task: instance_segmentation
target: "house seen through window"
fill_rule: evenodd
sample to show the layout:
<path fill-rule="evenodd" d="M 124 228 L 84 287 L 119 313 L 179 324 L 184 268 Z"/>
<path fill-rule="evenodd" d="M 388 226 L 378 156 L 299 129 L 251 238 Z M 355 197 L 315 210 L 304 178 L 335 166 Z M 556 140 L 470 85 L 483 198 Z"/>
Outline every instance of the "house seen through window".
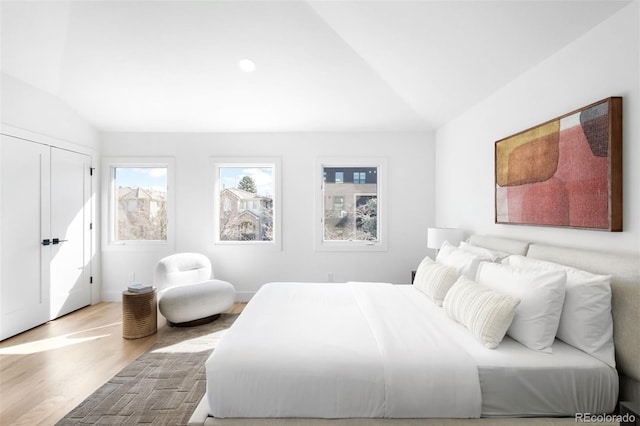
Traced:
<path fill-rule="evenodd" d="M 167 241 L 167 167 L 113 167 L 113 212 L 114 216 L 113 223 L 113 231 L 112 241 Z"/>
<path fill-rule="evenodd" d="M 378 241 L 378 167 L 329 167 L 325 166 L 322 171 L 323 177 L 323 201 L 324 205 L 323 228 L 323 241 Z"/>
<path fill-rule="evenodd" d="M 218 172 L 219 204 L 218 221 L 218 241 L 274 241 L 274 167 L 265 165 L 253 166 L 234 165 L 232 166 L 218 166 Z"/>

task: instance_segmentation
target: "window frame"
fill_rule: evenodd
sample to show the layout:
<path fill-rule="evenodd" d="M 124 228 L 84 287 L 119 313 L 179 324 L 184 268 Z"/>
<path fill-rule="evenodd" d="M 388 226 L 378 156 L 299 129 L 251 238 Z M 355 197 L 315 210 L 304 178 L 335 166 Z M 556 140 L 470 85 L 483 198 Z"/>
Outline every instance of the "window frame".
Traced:
<path fill-rule="evenodd" d="M 211 216 L 213 220 L 212 233 L 213 231 L 212 240 L 214 245 L 225 245 L 258 246 L 269 247 L 280 251 L 282 246 L 281 228 L 282 230 L 281 213 L 281 161 L 280 157 L 210 157 L 211 180 L 213 183 L 213 191 L 211 192 L 212 202 L 212 212 Z M 221 205 L 220 193 L 221 189 L 220 176 L 220 169 L 225 167 L 240 168 L 240 167 L 257 168 L 273 167 L 273 217 L 272 221 L 273 231 L 273 239 L 270 241 L 254 240 L 220 240 L 220 219 Z"/>
<path fill-rule="evenodd" d="M 103 193 L 102 202 L 106 213 L 102 221 L 103 227 L 102 248 L 106 251 L 110 251 L 171 250 L 175 247 L 175 195 L 174 191 L 175 185 L 175 157 L 103 157 L 102 162 L 102 171 Z M 167 240 L 115 240 L 116 225 L 115 227 L 117 201 L 116 203 L 115 172 L 116 168 L 167 168 Z"/>
<path fill-rule="evenodd" d="M 316 159 L 316 165 L 314 169 L 315 193 L 315 225 L 314 246 L 316 251 L 343 252 L 372 252 L 387 251 L 388 247 L 387 220 L 387 185 L 388 163 L 386 157 L 321 157 Z M 324 172 L 325 168 L 342 168 L 377 167 L 377 192 L 376 197 L 378 201 L 377 206 L 377 240 L 373 241 L 365 240 L 324 240 L 324 215 L 325 209 L 324 188 L 326 176 Z"/>

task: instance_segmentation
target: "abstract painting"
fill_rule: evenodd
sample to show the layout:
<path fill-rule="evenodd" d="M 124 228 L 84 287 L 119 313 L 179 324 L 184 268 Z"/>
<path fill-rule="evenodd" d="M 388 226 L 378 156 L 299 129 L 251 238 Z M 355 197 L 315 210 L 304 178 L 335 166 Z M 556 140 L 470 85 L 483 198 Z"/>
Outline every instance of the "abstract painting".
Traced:
<path fill-rule="evenodd" d="M 611 97 L 496 142 L 495 147 L 495 223 L 566 227 L 613 231 L 622 231 L 622 97 Z"/>

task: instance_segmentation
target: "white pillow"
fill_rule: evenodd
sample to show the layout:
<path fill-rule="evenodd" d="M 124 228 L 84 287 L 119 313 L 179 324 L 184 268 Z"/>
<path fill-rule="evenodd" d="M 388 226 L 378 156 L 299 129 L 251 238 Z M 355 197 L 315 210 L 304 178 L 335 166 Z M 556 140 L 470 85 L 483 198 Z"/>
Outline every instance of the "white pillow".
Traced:
<path fill-rule="evenodd" d="M 441 306 L 445 296 L 458 277 L 458 274 L 455 269 L 438 263 L 426 256 L 417 268 L 413 285 L 427 295 L 436 305 Z"/>
<path fill-rule="evenodd" d="M 515 317 L 510 326 L 507 334 L 529 348 L 550 353 L 558 328 L 565 294 L 566 280 L 566 273 L 561 270 L 546 271 L 518 268 L 496 263 L 482 262 L 478 267 L 477 282 L 499 292 L 507 294 L 519 299 L 521 302 L 516 310 Z"/>
<path fill-rule="evenodd" d="M 458 274 L 464 275 L 473 280 L 475 278 L 478 265 L 483 259 L 479 256 L 456 247 L 445 241 L 438 253 L 435 261 L 455 269 Z"/>
<path fill-rule="evenodd" d="M 481 257 L 483 260 L 487 260 L 493 262 L 501 262 L 505 258 L 509 256 L 509 253 L 493 250 L 486 248 L 472 245 L 466 242 L 460 242 L 459 248 L 463 250 L 471 253 Z"/>
<path fill-rule="evenodd" d="M 567 266 L 520 256 L 510 256 L 503 261 L 512 266 L 542 270 L 565 270 L 567 278 L 565 298 L 557 334 L 559 339 L 589 354 L 615 368 L 615 353 L 613 337 L 613 322 L 611 310 L 611 275 L 598 275 Z"/>
<path fill-rule="evenodd" d="M 492 349 L 496 348 L 502 340 L 514 317 L 519 300 L 510 296 L 498 293 L 465 277 L 461 276 L 448 292 L 444 300 L 444 309 L 449 317 L 465 326 L 472 334 L 482 342 L 485 347 Z"/>

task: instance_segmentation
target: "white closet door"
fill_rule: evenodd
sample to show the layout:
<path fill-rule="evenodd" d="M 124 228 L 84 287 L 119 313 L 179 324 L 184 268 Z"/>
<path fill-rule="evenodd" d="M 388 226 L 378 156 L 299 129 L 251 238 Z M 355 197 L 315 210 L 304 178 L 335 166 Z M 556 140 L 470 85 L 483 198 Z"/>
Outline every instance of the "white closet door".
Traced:
<path fill-rule="evenodd" d="M 74 152 L 51 148 L 51 268 L 50 272 L 51 282 L 51 293 L 50 318 L 53 319 L 90 304 L 91 300 L 90 271 L 90 235 L 89 231 L 90 221 L 90 157 Z"/>
<path fill-rule="evenodd" d="M 49 268 L 51 245 L 43 245 L 43 240 L 50 239 L 50 150 L 48 146 L 28 142 L 8 136 L 0 135 L 1 162 L 0 167 L 0 193 L 2 202 L 0 209 L 1 232 L 0 247 L 0 340 L 46 322 L 49 318 Z"/>

